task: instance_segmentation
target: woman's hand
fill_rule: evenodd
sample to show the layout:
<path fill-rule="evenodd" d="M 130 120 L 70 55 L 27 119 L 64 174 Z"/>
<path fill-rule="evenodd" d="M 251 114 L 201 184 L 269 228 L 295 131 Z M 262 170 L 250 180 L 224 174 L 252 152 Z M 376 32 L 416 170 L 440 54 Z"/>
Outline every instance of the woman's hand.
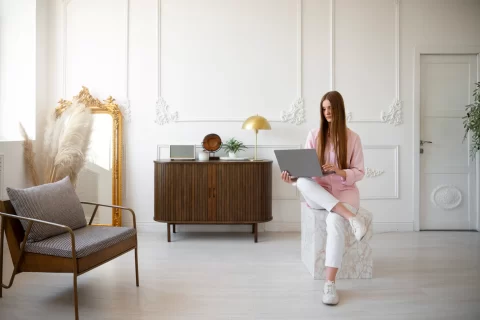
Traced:
<path fill-rule="evenodd" d="M 322 170 L 325 172 L 336 172 L 334 173 L 341 176 L 344 178 L 346 178 L 346 173 L 344 170 L 340 169 L 335 165 L 333 164 L 328 163 L 323 165 L 322 166 Z"/>
<path fill-rule="evenodd" d="M 281 177 L 284 182 L 290 183 L 290 184 L 295 182 L 297 179 L 297 178 L 290 176 L 290 175 L 287 171 L 283 171 L 281 174 Z"/>

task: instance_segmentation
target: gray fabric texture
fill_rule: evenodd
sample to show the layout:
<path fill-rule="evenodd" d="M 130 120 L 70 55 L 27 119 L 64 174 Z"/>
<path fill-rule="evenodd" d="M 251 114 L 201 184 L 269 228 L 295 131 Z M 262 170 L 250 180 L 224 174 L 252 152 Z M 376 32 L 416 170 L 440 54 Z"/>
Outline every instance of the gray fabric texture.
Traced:
<path fill-rule="evenodd" d="M 88 226 L 74 231 L 75 237 L 76 258 L 81 258 L 110 247 L 131 237 L 135 236 L 136 232 L 135 228 L 124 227 L 92 226 Z M 72 252 L 71 237 L 69 233 L 59 235 L 40 241 L 26 244 L 25 249 L 26 252 L 30 252 L 54 256 L 72 258 Z"/>
<path fill-rule="evenodd" d="M 56 182 L 23 189 L 6 188 L 10 200 L 18 216 L 37 219 L 59 224 L 65 225 L 74 230 L 86 226 L 86 221 L 80 201 L 72 185 L 68 176 L 61 180 Z M 28 238 L 26 242 L 33 242 L 38 241 L 67 232 L 65 229 L 38 223 L 34 223 Z M 28 221 L 21 221 L 25 231 L 28 225 Z"/>

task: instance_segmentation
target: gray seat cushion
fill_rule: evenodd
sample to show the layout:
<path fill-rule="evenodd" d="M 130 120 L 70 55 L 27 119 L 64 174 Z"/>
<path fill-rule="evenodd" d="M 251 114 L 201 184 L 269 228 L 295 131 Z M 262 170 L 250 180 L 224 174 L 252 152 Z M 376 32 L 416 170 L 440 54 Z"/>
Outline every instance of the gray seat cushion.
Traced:
<path fill-rule="evenodd" d="M 75 240 L 76 257 L 81 258 L 112 246 L 136 235 L 136 229 L 128 227 L 89 226 L 86 227 L 74 230 Z M 70 233 L 65 233 L 40 241 L 26 244 L 25 249 L 26 252 L 36 253 L 54 256 L 72 258 L 71 239 Z"/>
<path fill-rule="evenodd" d="M 10 200 L 18 216 L 42 220 L 68 226 L 73 230 L 87 226 L 83 209 L 68 176 L 62 180 L 24 189 L 19 189 L 7 188 L 7 192 Z M 64 228 L 38 223 L 34 223 L 28 238 L 27 243 L 32 242 L 39 241 L 67 232 Z M 21 221 L 24 230 L 27 229 L 28 221 Z"/>

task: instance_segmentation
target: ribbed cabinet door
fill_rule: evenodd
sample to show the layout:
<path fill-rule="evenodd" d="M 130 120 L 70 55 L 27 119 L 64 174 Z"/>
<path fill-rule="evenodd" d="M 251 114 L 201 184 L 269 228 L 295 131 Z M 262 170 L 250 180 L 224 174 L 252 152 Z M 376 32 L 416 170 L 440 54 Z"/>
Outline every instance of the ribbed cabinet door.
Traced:
<path fill-rule="evenodd" d="M 260 220 L 264 213 L 264 205 L 262 202 L 262 194 L 265 190 L 262 184 L 262 165 L 251 163 L 239 163 L 237 164 L 219 164 L 217 174 L 217 220 L 224 222 L 252 222 Z"/>
<path fill-rule="evenodd" d="M 159 221 L 179 222 L 182 221 L 186 222 L 207 221 L 208 217 L 208 169 L 206 165 L 178 163 L 164 163 L 162 164 L 156 164 L 155 171 L 155 219 Z"/>

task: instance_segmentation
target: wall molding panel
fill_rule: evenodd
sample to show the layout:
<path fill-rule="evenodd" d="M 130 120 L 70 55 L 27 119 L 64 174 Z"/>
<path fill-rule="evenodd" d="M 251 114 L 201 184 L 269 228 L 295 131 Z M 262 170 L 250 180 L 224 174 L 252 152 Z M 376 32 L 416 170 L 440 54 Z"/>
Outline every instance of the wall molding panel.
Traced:
<path fill-rule="evenodd" d="M 217 122 L 243 122 L 247 119 L 249 115 L 239 118 L 226 118 L 222 117 L 216 118 L 212 117 L 198 118 L 188 118 L 188 116 L 182 116 L 177 109 L 171 110 L 170 105 L 165 100 L 162 95 L 161 76 L 161 24 L 162 0 L 157 0 L 157 80 L 158 85 L 157 92 L 157 99 L 155 107 L 156 113 L 155 123 L 161 126 L 171 123 L 184 122 L 208 122 L 212 123 Z M 270 115 L 264 116 L 272 123 L 288 123 L 296 125 L 300 125 L 305 122 L 305 112 L 302 85 L 302 21 L 302 0 L 297 0 L 297 26 L 296 47 L 297 51 L 296 55 L 297 75 L 297 96 L 291 103 L 289 108 L 282 110 L 278 116 Z"/>
<path fill-rule="evenodd" d="M 124 73 L 124 97 L 114 97 L 119 105 L 124 118 L 128 123 L 131 122 L 131 112 L 129 94 L 129 42 L 130 20 L 130 0 L 123 0 L 126 7 L 124 21 L 125 25 L 124 36 L 124 50 L 125 58 L 123 67 Z M 67 96 L 67 75 L 68 69 L 67 65 L 68 41 L 67 37 L 68 25 L 68 15 L 67 13 L 68 5 L 76 0 L 63 0 L 62 3 L 62 98 L 68 100 L 72 98 Z M 96 88 L 91 88 L 87 83 L 83 84 L 91 90 Z M 82 88 L 78 88 L 79 91 Z"/>
<path fill-rule="evenodd" d="M 372 168 L 366 167 L 365 168 L 365 176 L 366 178 L 370 178 L 377 177 L 381 175 L 386 171 L 379 169 Z"/>
<path fill-rule="evenodd" d="M 357 183 L 360 190 L 361 200 L 376 200 L 399 199 L 399 145 L 366 145 L 363 147 L 365 158 L 365 178 Z M 378 170 L 377 166 L 371 166 L 372 160 L 369 160 L 368 154 L 370 150 L 374 152 L 377 150 L 385 151 L 386 155 L 381 157 L 382 162 L 386 162 L 378 167 L 383 168 Z M 391 193 L 381 193 L 386 190 L 390 189 Z M 391 168 L 392 170 L 383 169 L 384 168 Z M 378 155 L 375 159 L 379 159 Z"/>
<path fill-rule="evenodd" d="M 387 111 L 383 110 L 381 111 L 378 119 L 372 118 L 356 118 L 352 112 L 346 110 L 347 118 L 347 122 L 354 123 L 356 122 L 361 123 L 386 123 L 397 126 L 403 123 L 403 103 L 400 99 L 400 0 L 393 0 L 395 12 L 395 21 L 394 19 L 395 26 L 395 96 L 392 103 L 388 107 Z M 330 46 L 331 44 L 330 53 L 331 57 L 330 70 L 330 84 L 331 90 L 335 90 L 336 85 L 335 82 L 336 77 L 335 76 L 335 0 L 330 0 L 330 23 L 331 27 L 330 34 Z"/>

